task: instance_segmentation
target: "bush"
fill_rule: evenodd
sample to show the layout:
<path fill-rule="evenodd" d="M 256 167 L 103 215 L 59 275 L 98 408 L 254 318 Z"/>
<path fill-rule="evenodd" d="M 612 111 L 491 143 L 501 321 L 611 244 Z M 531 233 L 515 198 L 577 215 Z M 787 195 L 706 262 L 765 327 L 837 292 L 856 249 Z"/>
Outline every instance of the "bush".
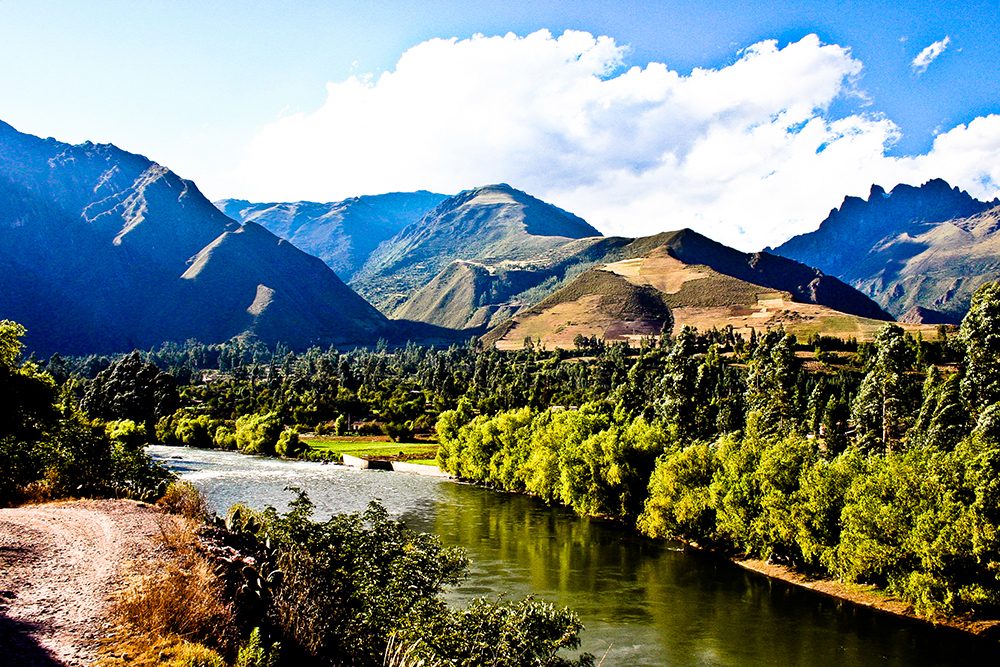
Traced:
<path fill-rule="evenodd" d="M 427 664 L 478 665 L 588 665 L 589 656 L 571 662 L 555 655 L 562 648 L 575 648 L 579 643 L 580 621 L 570 612 L 530 600 L 505 605 L 478 601 L 462 612 L 451 612 L 441 597 L 445 586 L 459 582 L 469 564 L 461 550 L 443 547 L 436 536 L 408 530 L 402 522 L 391 519 L 383 506 L 373 502 L 363 514 L 337 515 L 324 522 L 311 521 L 312 504 L 300 493 L 290 512 L 281 516 L 273 509 L 257 512 L 238 505 L 230 510 L 226 523 L 231 535 L 251 555 L 254 567 L 240 570 L 257 599 L 265 602 L 260 622 L 275 629 L 287 658 L 295 664 L 382 666 L 391 638 L 411 647 Z M 483 662 L 487 649 L 504 658 L 501 663 Z"/>
<path fill-rule="evenodd" d="M 275 447 L 275 451 L 278 456 L 289 458 L 298 458 L 308 447 L 300 440 L 298 432 L 294 429 L 285 429 L 281 434 Z"/>
<path fill-rule="evenodd" d="M 216 573 L 215 565 L 202 554 L 194 526 L 175 521 L 163 523 L 161 538 L 167 555 L 160 560 L 144 563 L 142 573 L 132 575 L 126 587 L 117 594 L 112 611 L 114 632 L 101 651 L 111 657 L 101 660 L 102 667 L 123 664 L 222 667 L 226 664 L 219 653 L 233 649 L 236 636 L 235 616 L 231 605 L 226 600 L 224 583 Z M 120 664 L 113 656 L 127 654 Z"/>
<path fill-rule="evenodd" d="M 276 413 L 270 412 L 269 413 L 244 415 L 236 420 L 235 431 L 235 438 L 237 447 L 242 453 L 251 454 L 274 455 L 276 446 L 282 431 L 282 422 Z"/>
<path fill-rule="evenodd" d="M 171 514 L 179 515 L 198 522 L 204 522 L 209 516 L 209 511 L 205 498 L 197 488 L 189 482 L 181 480 L 175 480 L 168 485 L 164 494 L 156 503 Z"/>
<path fill-rule="evenodd" d="M 234 428 L 224 424 L 217 427 L 213 438 L 215 447 L 224 450 L 237 450 L 237 443 L 236 434 Z"/>

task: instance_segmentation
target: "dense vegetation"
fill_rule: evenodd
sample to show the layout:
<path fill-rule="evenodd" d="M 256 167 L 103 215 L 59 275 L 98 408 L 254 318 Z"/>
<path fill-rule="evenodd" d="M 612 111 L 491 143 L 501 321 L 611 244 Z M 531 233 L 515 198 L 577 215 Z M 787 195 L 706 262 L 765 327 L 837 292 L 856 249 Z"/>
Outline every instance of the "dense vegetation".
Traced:
<path fill-rule="evenodd" d="M 115 609 L 119 627 L 101 664 L 125 663 L 255 667 L 290 665 L 388 665 L 538 667 L 583 667 L 594 663 L 589 653 L 566 658 L 561 652 L 579 648 L 581 624 L 574 612 L 528 598 L 514 601 L 478 599 L 463 609 L 448 608 L 442 597 L 445 586 L 462 580 L 469 563 L 460 550 L 443 548 L 435 536 L 409 530 L 375 503 L 363 514 L 334 516 L 323 522 L 313 521 L 309 500 L 301 495 L 287 514 L 236 506 L 211 535 L 213 558 L 208 558 L 193 531 L 181 537 L 164 527 L 164 543 L 175 559 L 149 563 L 150 575 L 139 577 L 121 594 Z M 91 379 L 70 372 L 59 357 L 49 361 L 47 373 L 35 361 L 20 362 L 23 326 L 0 321 L 0 379 L 4 410 L 0 440 L 0 503 L 65 497 L 115 496 L 154 500 L 200 521 L 208 517 L 194 489 L 167 483 L 170 476 L 142 450 L 171 421 L 195 432 L 213 413 L 195 413 L 192 393 L 222 402 L 217 395 L 187 387 L 179 392 L 175 378 L 136 352 L 101 364 Z M 243 451 L 294 455 L 302 447 L 294 431 L 284 427 L 275 404 L 264 404 L 264 411 L 238 415 L 231 436 Z M 226 385 L 246 390 L 237 378 Z"/>
<path fill-rule="evenodd" d="M 146 426 L 126 418 L 105 421 L 98 416 L 90 416 L 81 410 L 71 391 L 65 387 L 61 392 L 52 377 L 33 362 L 21 362 L 21 340 L 25 332 L 21 325 L 7 320 L 0 322 L 0 475 L 0 507 L 32 498 L 36 500 L 78 496 L 152 498 L 162 494 L 168 475 L 142 451 L 148 440 Z"/>
<path fill-rule="evenodd" d="M 779 330 L 748 340 L 684 330 L 665 346 L 644 349 L 625 374 L 574 409 L 531 406 L 477 414 L 468 400 L 441 415 L 438 424 L 440 465 L 459 477 L 569 505 L 579 513 L 615 517 L 654 537 L 678 536 L 740 554 L 756 556 L 844 580 L 882 585 L 925 614 L 996 613 L 1000 606 L 1000 285 L 989 284 L 978 292 L 957 336 L 930 343 L 909 336 L 897 325 L 887 325 L 871 344 L 863 344 L 847 356 L 827 349 L 841 346 L 817 339 L 814 360 L 804 366 L 794 338 Z"/>
<path fill-rule="evenodd" d="M 567 505 L 583 514 L 613 517 L 655 537 L 678 536 L 737 554 L 763 557 L 817 574 L 886 587 L 926 614 L 997 613 L 1000 603 L 1000 375 L 1000 286 L 983 286 L 957 334 L 942 329 L 938 340 L 922 340 L 889 323 L 870 344 L 816 337 L 802 343 L 780 329 L 744 338 L 730 330 L 699 332 L 687 329 L 633 349 L 579 336 L 574 350 L 545 350 L 529 341 L 521 351 L 505 353 L 471 344 L 440 349 L 416 347 L 290 352 L 238 340 L 223 346 L 173 345 L 117 358 L 52 358 L 45 365 L 51 394 L 72 405 L 75 396 L 91 418 L 122 420 L 162 442 L 236 448 L 249 452 L 296 456 L 304 450 L 298 432 L 384 432 L 396 438 L 437 431 L 440 465 L 461 478 Z M 28 361 L 16 372 L 42 375 L 41 365 Z"/>
<path fill-rule="evenodd" d="M 313 520 L 311 502 L 301 493 L 286 515 L 270 509 L 260 512 L 239 505 L 229 510 L 224 537 L 242 556 L 230 570 L 230 585 L 240 602 L 244 624 L 264 628 L 264 635 L 279 640 L 284 665 L 384 665 L 396 645 L 400 664 L 515 667 L 565 667 L 593 665 L 593 658 L 586 653 L 572 660 L 559 655 L 560 651 L 579 647 L 580 620 L 570 611 L 528 598 L 516 601 L 478 599 L 463 609 L 450 609 L 441 597 L 445 586 L 462 580 L 469 563 L 460 549 L 442 547 L 438 537 L 408 530 L 403 523 L 390 518 L 383 507 L 373 502 L 363 514 L 338 515 L 322 522 Z"/>

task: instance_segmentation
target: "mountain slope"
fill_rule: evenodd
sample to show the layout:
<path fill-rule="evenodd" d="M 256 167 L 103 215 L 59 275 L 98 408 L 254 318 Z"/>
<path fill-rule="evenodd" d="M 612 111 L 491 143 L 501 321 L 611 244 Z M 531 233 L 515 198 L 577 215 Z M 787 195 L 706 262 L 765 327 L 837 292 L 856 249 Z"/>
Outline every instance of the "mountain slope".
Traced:
<path fill-rule="evenodd" d="M 532 305 L 554 291 L 577 275 L 594 266 L 616 249 L 628 244 L 630 240 L 621 238 L 589 237 L 555 245 L 545 256 L 527 260 L 455 260 L 432 279 L 414 292 L 395 309 L 394 316 L 460 329 L 484 329 L 500 323 L 522 308 Z"/>
<path fill-rule="evenodd" d="M 368 340 L 389 330 L 389 323 L 322 264 L 256 225 L 242 227 L 213 206 L 194 185 L 152 161 L 109 145 L 84 144 L 76 146 L 23 134 L 0 122 L 0 317 L 18 320 L 28 328 L 27 346 L 40 354 L 110 352 L 194 337 L 211 343 L 254 332 L 269 342 L 284 340 L 297 345 Z"/>
<path fill-rule="evenodd" d="M 242 223 L 255 222 L 309 254 L 320 258 L 346 282 L 351 280 L 378 245 L 417 221 L 447 197 L 424 191 L 409 193 L 393 193 L 381 195 L 356 197 L 333 203 L 300 202 L 284 203 L 253 203 L 231 198 L 214 203 L 226 215 Z"/>
<path fill-rule="evenodd" d="M 778 254 L 814 265 L 856 287 L 893 314 L 900 316 L 917 306 L 928 311 L 940 311 L 945 321 L 960 319 L 967 308 L 971 294 L 981 283 L 1000 275 L 1000 238 L 997 234 L 997 207 L 1000 201 L 982 202 L 938 179 L 917 187 L 899 184 L 889 192 L 874 185 L 868 200 L 849 197 L 822 222 L 816 231 L 795 237 L 774 250 Z"/>
<path fill-rule="evenodd" d="M 514 261 L 532 261 L 548 266 L 553 252 L 572 239 L 599 237 L 600 233 L 580 218 L 501 183 L 465 191 L 447 199 L 421 219 L 378 247 L 352 281 L 352 286 L 384 312 L 393 313 L 409 297 L 455 260 L 470 260 L 492 264 Z"/>
<path fill-rule="evenodd" d="M 663 321 L 663 312 L 649 306 L 622 308 L 623 316 L 617 323 L 610 315 L 616 302 L 607 298 L 609 289 L 630 303 L 652 303 L 650 294 L 671 311 L 677 327 L 688 325 L 701 329 L 733 327 L 742 332 L 780 325 L 803 336 L 815 333 L 866 338 L 890 317 L 870 300 L 842 282 L 796 262 L 764 253 L 748 254 L 726 247 L 688 229 L 633 240 L 612 249 L 606 257 L 607 261 L 576 278 L 534 306 L 519 311 L 512 320 L 493 329 L 483 339 L 502 348 L 520 347 L 525 338 L 541 339 L 546 345 L 567 347 L 578 334 L 612 340 L 629 340 L 658 333 Z M 647 295 L 637 302 L 637 294 Z"/>

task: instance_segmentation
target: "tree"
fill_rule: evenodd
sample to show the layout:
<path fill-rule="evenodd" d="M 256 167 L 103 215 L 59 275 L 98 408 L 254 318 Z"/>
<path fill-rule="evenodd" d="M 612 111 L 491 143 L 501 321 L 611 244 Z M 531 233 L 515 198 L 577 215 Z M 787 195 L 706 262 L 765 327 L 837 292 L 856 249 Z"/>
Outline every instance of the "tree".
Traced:
<path fill-rule="evenodd" d="M 283 429 L 281 421 L 277 414 L 273 412 L 245 415 L 236 420 L 235 429 L 235 438 L 238 449 L 243 453 L 254 454 L 273 455 L 280 436 Z"/>
<path fill-rule="evenodd" d="M 986 407 L 1000 401 L 1000 281 L 983 284 L 973 295 L 969 311 L 961 323 L 960 338 L 965 346 L 965 360 L 961 385 L 962 396 L 974 419 Z"/>
<path fill-rule="evenodd" d="M 795 337 L 779 329 L 768 331 L 763 338 L 758 340 L 747 366 L 746 411 L 757 413 L 759 417 L 758 428 L 762 435 L 782 434 L 792 428 L 795 422 L 795 395 L 799 365 L 795 355 Z"/>
<path fill-rule="evenodd" d="M 154 365 L 143 360 L 140 352 L 136 351 L 114 362 L 94 379 L 87 388 L 81 406 L 89 415 L 105 419 L 130 419 L 145 424 L 148 433 L 153 433 L 158 419 L 172 414 L 178 407 L 179 398 L 174 378 Z"/>
<path fill-rule="evenodd" d="M 852 417 L 855 425 L 858 444 L 863 448 L 883 450 L 892 450 L 897 448 L 910 425 L 917 406 L 915 387 L 906 375 L 913 365 L 914 358 L 912 346 L 908 345 L 904 331 L 898 325 L 888 324 L 877 333 L 873 344 L 874 354 L 867 366 L 866 373 L 852 406 Z"/>
<path fill-rule="evenodd" d="M 649 483 L 649 491 L 644 510 L 637 523 L 638 530 L 651 537 L 667 538 L 676 536 L 700 540 L 710 536 L 714 533 L 715 515 L 711 502 L 710 486 L 716 467 L 713 448 L 707 444 L 699 443 L 663 455 L 659 458 Z"/>

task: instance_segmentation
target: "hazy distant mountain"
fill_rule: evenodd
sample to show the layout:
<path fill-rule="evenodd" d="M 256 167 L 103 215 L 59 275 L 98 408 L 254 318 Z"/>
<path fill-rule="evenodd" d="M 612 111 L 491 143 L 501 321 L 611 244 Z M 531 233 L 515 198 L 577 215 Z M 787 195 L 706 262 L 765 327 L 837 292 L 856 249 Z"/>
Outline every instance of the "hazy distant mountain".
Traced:
<path fill-rule="evenodd" d="M 849 197 L 822 222 L 816 231 L 795 237 L 774 250 L 778 254 L 815 266 L 852 284 L 896 316 L 944 321 L 958 321 L 967 309 L 971 293 L 984 281 L 1000 278 L 1000 236 L 997 232 L 1000 201 L 982 202 L 937 178 L 919 187 L 899 184 L 888 193 L 874 185 L 867 200 Z"/>
<path fill-rule="evenodd" d="M 330 203 L 303 202 L 283 203 L 254 203 L 237 199 L 227 199 L 216 202 L 216 206 L 228 216 L 240 222 L 255 222 L 304 251 L 321 259 L 336 272 L 343 281 L 349 282 L 379 244 L 416 222 L 447 197 L 425 191 L 356 197 Z"/>
<path fill-rule="evenodd" d="M 146 158 L 108 145 L 83 144 L 76 146 L 23 134 L 0 122 L 0 317 L 18 320 L 28 328 L 28 347 L 42 354 L 118 351 L 192 337 L 212 343 L 250 332 L 271 343 L 280 340 L 298 348 L 312 343 L 367 342 L 391 328 L 383 316 L 349 289 L 323 262 L 302 252 L 252 222 L 242 226 L 219 211 L 193 185 Z"/>
<path fill-rule="evenodd" d="M 505 262 L 532 262 L 547 266 L 558 249 L 572 239 L 601 236 L 599 232 L 579 217 L 504 184 L 476 188 L 445 199 L 437 207 L 390 239 L 380 244 L 351 282 L 355 289 L 386 313 L 395 313 L 400 306 L 453 261 L 468 260 L 498 266 Z"/>
<path fill-rule="evenodd" d="M 663 307 L 671 310 L 678 328 L 689 324 L 700 329 L 733 327 L 745 333 L 780 325 L 803 336 L 816 332 L 864 338 L 891 318 L 872 301 L 843 282 L 797 262 L 765 253 L 744 254 L 688 229 L 633 240 L 612 238 L 605 260 L 563 286 L 537 304 L 519 311 L 511 321 L 500 325 L 483 338 L 505 348 L 520 347 L 525 338 L 541 339 L 548 346 L 570 347 L 576 335 L 593 336 L 607 340 L 626 340 L 658 334 L 664 318 Z"/>

